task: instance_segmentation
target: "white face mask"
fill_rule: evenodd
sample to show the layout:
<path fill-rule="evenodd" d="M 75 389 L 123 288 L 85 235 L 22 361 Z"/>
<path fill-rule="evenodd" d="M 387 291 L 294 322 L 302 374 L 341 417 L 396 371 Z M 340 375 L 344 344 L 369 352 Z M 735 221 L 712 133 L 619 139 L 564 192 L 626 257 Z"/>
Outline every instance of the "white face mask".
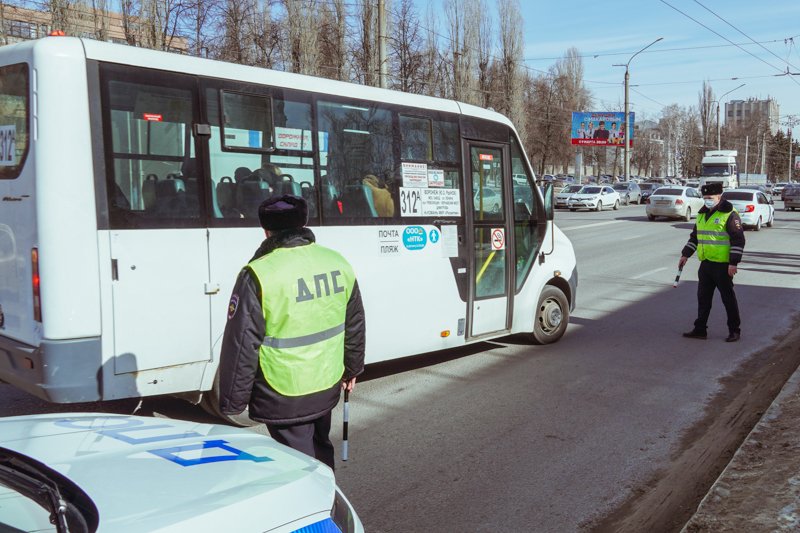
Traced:
<path fill-rule="evenodd" d="M 704 199 L 704 203 L 707 208 L 710 209 L 717 205 L 717 201 L 714 199 Z"/>

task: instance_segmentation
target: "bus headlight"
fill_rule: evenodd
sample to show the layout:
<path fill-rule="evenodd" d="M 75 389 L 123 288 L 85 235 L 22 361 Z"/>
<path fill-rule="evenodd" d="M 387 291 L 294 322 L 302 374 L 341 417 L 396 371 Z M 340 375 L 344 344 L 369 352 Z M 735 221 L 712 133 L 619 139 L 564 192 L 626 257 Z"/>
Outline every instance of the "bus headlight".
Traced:
<path fill-rule="evenodd" d="M 337 487 L 335 491 L 335 497 L 332 509 L 331 510 L 331 518 L 333 521 L 343 533 L 354 533 L 356 530 L 355 521 L 352 508 Z"/>

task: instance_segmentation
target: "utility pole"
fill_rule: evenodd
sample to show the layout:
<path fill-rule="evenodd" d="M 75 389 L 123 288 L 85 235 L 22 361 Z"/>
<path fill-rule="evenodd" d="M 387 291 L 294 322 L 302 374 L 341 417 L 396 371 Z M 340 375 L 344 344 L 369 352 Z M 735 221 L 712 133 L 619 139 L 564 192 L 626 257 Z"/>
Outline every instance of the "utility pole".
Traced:
<path fill-rule="evenodd" d="M 787 137 L 788 135 L 789 149 L 789 162 L 788 177 L 787 182 L 791 183 L 792 179 L 793 164 L 792 155 L 792 147 L 793 143 L 792 138 L 792 128 L 798 124 L 800 124 L 800 120 L 797 116 L 793 115 L 789 115 L 787 118 L 788 130 Z"/>
<path fill-rule="evenodd" d="M 612 66 L 625 66 L 624 87 L 624 123 L 625 127 L 624 148 L 624 168 L 625 182 L 629 181 L 630 165 L 630 144 L 631 126 L 629 118 L 629 66 L 632 60 L 640 53 L 654 44 L 662 40 L 664 37 L 660 37 L 632 55 L 626 64 L 622 65 L 620 64 Z"/>
<path fill-rule="evenodd" d="M 378 0 L 379 35 L 379 50 L 380 72 L 379 82 L 381 88 L 388 88 L 388 72 L 387 49 L 386 43 L 387 37 L 387 24 L 385 4 L 385 0 Z"/>

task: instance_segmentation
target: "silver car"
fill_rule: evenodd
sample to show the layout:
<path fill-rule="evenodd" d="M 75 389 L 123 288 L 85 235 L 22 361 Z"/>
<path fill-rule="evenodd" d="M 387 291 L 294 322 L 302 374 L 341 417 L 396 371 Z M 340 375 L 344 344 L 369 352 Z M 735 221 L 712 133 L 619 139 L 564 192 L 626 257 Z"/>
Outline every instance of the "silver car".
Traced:
<path fill-rule="evenodd" d="M 681 218 L 686 221 L 690 221 L 692 217 L 703 207 L 704 203 L 701 194 L 695 189 L 690 187 L 680 186 L 665 186 L 655 190 L 646 202 L 646 212 L 649 220 L 653 221 L 659 216 L 670 218 Z"/>
<path fill-rule="evenodd" d="M 564 187 L 559 191 L 555 194 L 555 208 L 561 207 L 565 208 L 568 207 L 568 201 L 571 196 L 581 190 L 582 186 L 580 185 L 569 185 Z"/>

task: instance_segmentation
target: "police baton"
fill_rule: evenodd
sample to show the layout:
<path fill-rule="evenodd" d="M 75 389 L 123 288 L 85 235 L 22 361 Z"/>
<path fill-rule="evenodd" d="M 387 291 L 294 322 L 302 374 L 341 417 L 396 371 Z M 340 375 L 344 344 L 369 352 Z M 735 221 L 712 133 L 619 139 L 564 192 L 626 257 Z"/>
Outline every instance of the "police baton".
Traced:
<path fill-rule="evenodd" d="M 346 387 L 344 393 L 343 416 L 343 429 L 342 436 L 343 440 L 342 445 L 342 460 L 347 462 L 348 458 L 348 433 L 349 411 L 349 391 Z"/>
<path fill-rule="evenodd" d="M 678 271 L 673 284 L 673 288 L 677 288 L 679 282 L 683 267 L 681 266 Z"/>

